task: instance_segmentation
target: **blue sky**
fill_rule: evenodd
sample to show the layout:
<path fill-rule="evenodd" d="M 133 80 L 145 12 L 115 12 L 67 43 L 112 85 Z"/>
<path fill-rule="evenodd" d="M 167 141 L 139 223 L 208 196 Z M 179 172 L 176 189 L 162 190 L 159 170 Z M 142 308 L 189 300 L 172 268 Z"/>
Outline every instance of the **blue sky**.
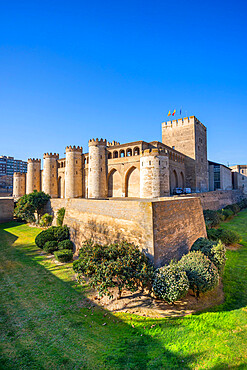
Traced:
<path fill-rule="evenodd" d="M 110 141 L 116 140 L 122 143 L 137 140 L 161 140 L 161 122 L 167 120 L 167 111 L 182 108 L 182 116 L 194 115 L 208 128 L 208 156 L 210 160 L 233 164 L 247 164 L 246 143 L 247 139 L 246 118 L 247 96 L 247 50 L 246 46 L 247 24 L 247 3 L 243 1 L 121 1 L 12 1 L 0 1 L 0 154 L 11 155 L 25 160 L 29 157 L 42 157 L 44 152 L 58 152 L 62 158 L 66 145 L 82 145 L 86 152 L 89 138 L 102 137 Z"/>

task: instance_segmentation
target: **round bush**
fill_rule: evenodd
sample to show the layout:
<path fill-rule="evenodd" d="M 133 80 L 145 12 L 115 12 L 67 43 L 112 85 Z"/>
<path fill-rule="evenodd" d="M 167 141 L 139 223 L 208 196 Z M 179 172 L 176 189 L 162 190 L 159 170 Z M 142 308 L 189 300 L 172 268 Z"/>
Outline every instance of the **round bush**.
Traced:
<path fill-rule="evenodd" d="M 214 227 L 218 225 L 222 220 L 222 216 L 219 212 L 212 210 L 204 210 L 203 213 L 206 225 L 209 227 Z"/>
<path fill-rule="evenodd" d="M 56 241 L 47 241 L 45 244 L 43 249 L 48 253 L 52 253 L 57 250 L 58 250 L 58 242 Z"/>
<path fill-rule="evenodd" d="M 241 210 L 247 208 L 247 198 L 244 198 L 243 200 L 237 203 Z"/>
<path fill-rule="evenodd" d="M 191 251 L 200 251 L 209 258 L 212 263 L 216 266 L 220 274 L 223 272 L 226 260 L 226 250 L 225 246 L 220 240 L 217 242 L 212 241 L 204 238 L 200 238 L 191 246 Z M 210 231 L 211 231 L 215 229 L 211 229 Z"/>
<path fill-rule="evenodd" d="M 219 238 L 225 245 L 229 245 L 239 243 L 241 239 L 240 235 L 236 232 L 231 230 L 223 230 L 225 229 L 221 230 L 221 234 L 220 234 Z"/>
<path fill-rule="evenodd" d="M 48 241 L 52 241 L 56 240 L 56 235 L 55 237 L 54 232 L 56 228 L 57 227 L 50 227 L 49 229 L 45 230 L 44 230 L 36 236 L 35 240 L 35 244 L 40 248 L 43 248 L 46 242 Z"/>
<path fill-rule="evenodd" d="M 65 249 L 63 250 L 59 250 L 54 252 L 54 255 L 57 260 L 61 262 L 70 262 L 72 260 L 73 256 L 73 252 L 71 250 Z"/>
<path fill-rule="evenodd" d="M 188 291 L 189 287 L 189 281 L 185 271 L 182 271 L 178 265 L 174 263 L 170 263 L 170 265 L 159 268 L 155 272 L 153 284 L 153 289 L 156 295 L 170 303 L 172 303 L 178 300 L 186 295 Z"/>
<path fill-rule="evenodd" d="M 70 238 L 69 232 L 69 228 L 65 225 L 66 226 L 62 226 L 56 227 L 54 234 L 56 238 L 57 241 L 59 242 Z"/>
<path fill-rule="evenodd" d="M 73 250 L 73 245 L 72 241 L 71 241 L 68 239 L 61 241 L 58 243 L 58 249 L 61 250 L 67 249 L 72 250 Z"/>
<path fill-rule="evenodd" d="M 239 243 L 241 239 L 240 235 L 236 232 L 231 230 L 217 229 L 211 229 L 207 231 L 208 238 L 211 240 L 216 241 L 217 241 L 221 240 L 225 245 L 229 245 Z"/>
<path fill-rule="evenodd" d="M 224 218 L 224 220 L 228 219 L 234 215 L 234 212 L 230 209 L 222 209 L 221 212 Z"/>
<path fill-rule="evenodd" d="M 189 280 L 189 284 L 191 289 L 195 292 L 198 298 L 200 292 L 205 292 L 211 290 L 218 285 L 219 281 L 219 274 L 217 269 L 214 265 L 202 252 L 198 251 L 190 252 L 182 257 L 178 264 L 181 268 L 181 269 L 185 271 Z"/>
<path fill-rule="evenodd" d="M 225 207 L 224 208 L 225 210 L 229 210 L 229 209 L 235 214 L 237 214 L 240 210 L 240 208 L 238 204 L 236 203 L 237 204 L 232 204 Z"/>

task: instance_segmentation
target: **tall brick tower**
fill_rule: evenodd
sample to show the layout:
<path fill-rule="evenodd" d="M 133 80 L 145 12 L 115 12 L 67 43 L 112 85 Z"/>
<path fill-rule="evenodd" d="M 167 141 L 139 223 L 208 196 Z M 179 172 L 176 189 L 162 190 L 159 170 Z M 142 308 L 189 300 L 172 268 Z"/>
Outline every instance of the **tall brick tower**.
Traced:
<path fill-rule="evenodd" d="M 41 160 L 32 158 L 34 159 L 29 158 L 28 161 L 27 169 L 26 182 L 26 192 L 27 194 L 31 193 L 35 190 L 40 191 L 41 189 Z"/>
<path fill-rule="evenodd" d="M 207 149 L 207 132 L 206 127 L 194 116 L 190 116 L 192 117 L 170 121 L 162 123 L 162 142 L 172 148 L 186 155 L 185 163 L 186 171 L 186 177 L 185 181 L 187 187 L 191 187 L 193 191 L 197 191 L 201 192 L 208 191 L 208 172 Z"/>
<path fill-rule="evenodd" d="M 44 160 L 43 165 L 43 167 L 42 190 L 51 196 L 51 198 L 57 198 L 58 196 L 58 167 L 57 160 L 59 159 L 59 155 L 55 153 L 54 154 L 50 153 L 45 153 L 43 157 Z"/>
<path fill-rule="evenodd" d="M 106 196 L 106 140 L 100 139 L 95 139 L 89 140 L 89 161 L 88 184 L 88 198 L 105 198 Z"/>
<path fill-rule="evenodd" d="M 169 160 L 167 154 L 163 151 L 155 148 L 153 149 L 148 149 L 144 150 L 141 156 L 140 161 L 140 198 L 155 198 L 170 195 L 169 178 Z"/>
<path fill-rule="evenodd" d="M 26 173 L 14 172 L 13 177 L 13 194 L 14 198 L 18 198 L 21 197 L 26 194 Z"/>
<path fill-rule="evenodd" d="M 77 198 L 82 197 L 82 147 L 71 146 L 67 146 L 66 149 L 66 157 L 65 180 L 65 198 Z"/>

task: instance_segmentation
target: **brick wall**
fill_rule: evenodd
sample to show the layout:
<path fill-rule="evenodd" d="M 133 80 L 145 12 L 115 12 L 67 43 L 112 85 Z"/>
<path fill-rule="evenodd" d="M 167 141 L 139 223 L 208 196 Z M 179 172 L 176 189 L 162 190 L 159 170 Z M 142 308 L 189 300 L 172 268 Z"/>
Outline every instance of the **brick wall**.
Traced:
<path fill-rule="evenodd" d="M 99 200 L 77 199 L 51 199 L 47 210 L 56 214 L 57 210 L 62 207 L 66 208 L 64 223 L 70 227 L 71 233 L 71 237 L 76 247 L 76 252 L 78 252 L 82 242 L 87 239 L 92 239 L 96 242 L 104 244 L 124 240 L 131 242 L 139 246 L 150 258 L 158 267 L 163 263 L 168 263 L 172 258 L 177 259 L 181 257 L 183 253 L 187 252 L 195 240 L 201 236 L 206 236 L 205 224 L 202 214 L 202 208 L 199 199 L 192 198 L 176 199 L 169 199 L 160 201 L 130 200 Z"/>
<path fill-rule="evenodd" d="M 197 197 L 201 199 L 201 201 L 203 209 L 207 209 L 216 210 L 221 209 L 226 206 L 241 201 L 244 197 L 244 195 L 242 191 L 238 190 L 215 190 L 217 191 L 212 191 L 204 193 L 199 193 L 191 194 L 191 197 Z"/>
<path fill-rule="evenodd" d="M 183 254 L 188 253 L 193 243 L 200 237 L 206 237 L 206 231 L 200 199 L 196 198 L 183 198 L 179 199 L 175 199 L 157 202 L 153 202 L 154 243 L 154 259 L 156 267 L 168 262 L 172 259 L 179 260 Z"/>
<path fill-rule="evenodd" d="M 5 197 L 6 198 L 0 198 L 0 223 L 4 222 L 8 222 L 12 220 L 13 220 L 14 203 L 14 199 Z"/>

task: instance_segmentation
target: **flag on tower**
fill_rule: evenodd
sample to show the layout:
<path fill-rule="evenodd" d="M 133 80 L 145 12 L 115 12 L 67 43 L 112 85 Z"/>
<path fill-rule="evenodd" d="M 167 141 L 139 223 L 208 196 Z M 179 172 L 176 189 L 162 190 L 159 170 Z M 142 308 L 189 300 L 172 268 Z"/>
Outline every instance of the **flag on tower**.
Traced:
<path fill-rule="evenodd" d="M 171 114 L 171 112 L 169 110 L 168 116 L 172 115 Z"/>
<path fill-rule="evenodd" d="M 172 114 L 174 116 L 176 113 L 176 111 L 175 108 Z"/>

